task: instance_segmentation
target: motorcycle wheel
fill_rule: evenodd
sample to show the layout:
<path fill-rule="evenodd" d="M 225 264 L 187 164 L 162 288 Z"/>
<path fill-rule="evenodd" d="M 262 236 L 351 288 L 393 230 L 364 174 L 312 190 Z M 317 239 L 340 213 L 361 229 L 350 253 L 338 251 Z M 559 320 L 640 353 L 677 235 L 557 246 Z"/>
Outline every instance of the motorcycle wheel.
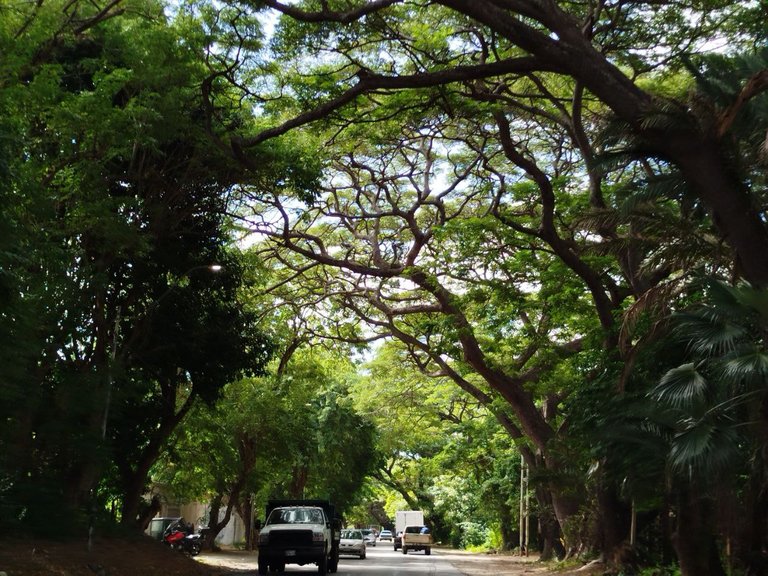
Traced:
<path fill-rule="evenodd" d="M 196 541 L 191 544 L 190 549 L 190 555 L 193 556 L 197 556 L 201 551 L 201 543 L 197 541 Z"/>

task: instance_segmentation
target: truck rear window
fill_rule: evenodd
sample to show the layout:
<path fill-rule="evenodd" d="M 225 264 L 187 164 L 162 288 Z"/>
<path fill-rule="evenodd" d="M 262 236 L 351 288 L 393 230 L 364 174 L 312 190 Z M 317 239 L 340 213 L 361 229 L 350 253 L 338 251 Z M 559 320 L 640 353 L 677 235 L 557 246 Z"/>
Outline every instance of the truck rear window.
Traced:
<path fill-rule="evenodd" d="M 281 509 L 279 508 L 272 511 L 268 519 L 266 524 L 270 525 L 277 524 L 324 524 L 324 518 L 322 510 L 318 508 L 289 508 Z"/>

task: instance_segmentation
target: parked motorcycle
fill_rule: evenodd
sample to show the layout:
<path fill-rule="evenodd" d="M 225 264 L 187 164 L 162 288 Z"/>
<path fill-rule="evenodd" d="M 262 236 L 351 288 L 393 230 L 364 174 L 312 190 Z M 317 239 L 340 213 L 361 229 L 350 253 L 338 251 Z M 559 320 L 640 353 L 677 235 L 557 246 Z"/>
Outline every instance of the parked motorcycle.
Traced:
<path fill-rule="evenodd" d="M 192 524 L 187 522 L 181 518 L 168 526 L 164 531 L 162 541 L 173 549 L 195 556 L 199 554 L 202 548 L 202 542 L 201 535 L 194 533 L 194 528 Z"/>

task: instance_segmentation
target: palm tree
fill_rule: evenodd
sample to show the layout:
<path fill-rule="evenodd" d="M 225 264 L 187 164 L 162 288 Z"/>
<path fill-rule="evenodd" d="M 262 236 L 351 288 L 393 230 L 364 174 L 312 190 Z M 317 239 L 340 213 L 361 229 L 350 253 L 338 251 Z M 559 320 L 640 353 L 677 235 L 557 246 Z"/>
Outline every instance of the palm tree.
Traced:
<path fill-rule="evenodd" d="M 650 394 L 658 409 L 656 421 L 661 424 L 669 443 L 667 463 L 677 498 L 677 532 L 674 542 L 684 574 L 722 574 L 722 567 L 712 572 L 713 561 L 720 566 L 715 537 L 725 538 L 730 559 L 752 574 L 765 573 L 766 518 L 768 510 L 768 453 L 768 351 L 765 346 L 768 333 L 768 291 L 745 284 L 734 286 L 711 280 L 705 287 L 703 300 L 693 308 L 673 316 L 674 341 L 686 347 L 688 362 L 668 371 Z M 711 551 L 709 557 L 701 554 L 706 548 Z"/>

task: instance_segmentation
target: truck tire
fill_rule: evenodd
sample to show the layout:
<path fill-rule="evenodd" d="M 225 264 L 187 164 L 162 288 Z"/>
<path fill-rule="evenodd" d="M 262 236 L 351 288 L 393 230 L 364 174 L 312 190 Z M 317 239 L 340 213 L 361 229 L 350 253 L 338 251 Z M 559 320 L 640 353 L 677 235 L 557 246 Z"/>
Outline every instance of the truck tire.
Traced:
<path fill-rule="evenodd" d="M 325 576 L 328 572 L 328 560 L 327 556 L 323 556 L 318 562 L 318 574 L 321 576 Z"/>
<path fill-rule="evenodd" d="M 284 572 L 285 568 L 285 563 L 279 562 L 275 562 L 277 563 L 272 563 L 270 567 L 272 572 Z"/>
<path fill-rule="evenodd" d="M 258 574 L 261 575 L 266 575 L 268 571 L 268 566 L 266 561 L 259 558 L 258 561 Z"/>
<path fill-rule="evenodd" d="M 338 569 L 338 564 L 339 560 L 338 553 L 334 553 L 331 558 L 328 565 L 328 571 L 331 573 L 336 573 Z"/>
<path fill-rule="evenodd" d="M 427 547 L 426 549 L 425 547 L 425 555 L 431 555 L 431 548 Z"/>
<path fill-rule="evenodd" d="M 408 553 L 408 549 L 407 546 L 403 546 L 402 549 L 402 554 L 406 555 Z"/>

